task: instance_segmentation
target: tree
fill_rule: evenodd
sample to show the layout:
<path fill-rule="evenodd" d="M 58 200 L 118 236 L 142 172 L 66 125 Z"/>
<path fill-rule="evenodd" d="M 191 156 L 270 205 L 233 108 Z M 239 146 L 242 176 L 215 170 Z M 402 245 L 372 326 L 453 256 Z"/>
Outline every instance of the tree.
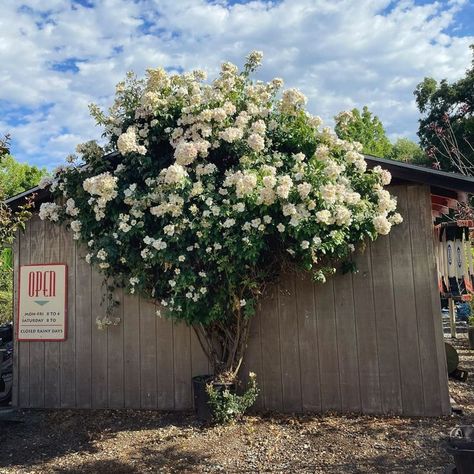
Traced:
<path fill-rule="evenodd" d="M 39 169 L 38 167 L 29 165 L 25 163 L 20 163 L 13 158 L 9 153 L 5 153 L 0 159 L 0 189 L 2 190 L 3 194 L 7 198 L 30 189 L 38 184 L 42 177 L 47 174 L 46 169 Z"/>
<path fill-rule="evenodd" d="M 30 211 L 33 206 L 33 200 L 31 196 L 24 204 L 14 211 L 3 202 L 9 197 L 33 187 L 37 185 L 41 178 L 46 175 L 46 170 L 24 164 L 19 163 L 11 157 L 9 147 L 10 139 L 10 135 L 5 135 L 0 141 L 0 250 L 13 242 L 14 236 L 17 230 L 24 229 L 25 223 L 31 215 Z"/>
<path fill-rule="evenodd" d="M 400 138 L 392 145 L 392 149 L 390 154 L 386 157 L 390 159 L 418 165 L 427 166 L 431 164 L 431 161 L 418 144 L 413 141 L 406 138 Z"/>
<path fill-rule="evenodd" d="M 291 267 L 310 272 L 315 280 L 323 282 L 343 262 L 348 263 L 356 245 L 390 231 L 402 219 L 396 210 L 396 200 L 382 187 L 390 182 L 390 174 L 378 167 L 367 171 L 360 144 L 338 139 L 330 130 L 320 128 L 321 120 L 305 111 L 306 98 L 296 89 L 283 90 L 280 100 L 281 79 L 263 83 L 251 80 L 251 74 L 260 62 L 261 53 L 250 54 L 242 72 L 233 64 L 223 63 L 219 77 L 207 84 L 202 71 L 169 76 L 164 69 L 149 69 L 146 80 L 141 81 L 130 75 L 118 86 L 115 102 L 108 116 L 92 106 L 92 112 L 99 124 L 105 127 L 107 146 L 116 152 L 102 157 L 94 147 L 80 147 L 78 164 L 60 169 L 52 179 L 53 202 L 41 204 L 40 217 L 57 223 L 66 222 L 77 240 L 87 246 L 86 261 L 98 268 L 110 286 L 120 286 L 156 301 L 159 314 L 188 324 L 193 327 L 217 377 L 223 380 L 236 379 L 247 345 L 250 321 L 265 286 L 278 278 L 281 269 Z M 97 323 L 101 326 L 118 322 L 111 312 Z"/>
<path fill-rule="evenodd" d="M 422 116 L 419 120 L 419 127 L 418 134 L 422 148 L 432 160 L 433 166 L 448 171 L 454 171 L 468 175 L 474 175 L 474 45 L 470 45 L 473 52 L 473 60 L 471 68 L 467 70 L 465 77 L 450 84 L 445 78 L 438 84 L 435 79 L 427 77 L 418 84 L 414 93 L 419 110 Z"/>
<path fill-rule="evenodd" d="M 0 324 L 2 324 L 11 321 L 13 312 L 13 270 L 12 253 L 10 248 L 5 248 L 0 251 Z"/>
<path fill-rule="evenodd" d="M 356 141 L 362 144 L 364 153 L 380 157 L 388 157 L 391 151 L 392 146 L 387 136 L 382 123 L 377 116 L 373 115 L 369 110 L 365 105 L 361 113 L 356 107 L 351 111 L 340 112 L 335 118 L 335 130 L 338 137 L 342 139 Z"/>
<path fill-rule="evenodd" d="M 11 249 L 6 247 L 12 243 L 16 232 L 21 229 L 24 229 L 26 221 L 31 217 L 31 210 L 34 205 L 31 197 L 24 205 L 19 207 L 17 211 L 12 211 L 4 202 L 5 198 L 22 191 L 37 184 L 36 176 L 39 178 L 36 168 L 25 165 L 16 166 L 17 164 L 9 154 L 9 142 L 10 138 L 7 134 L 4 138 L 0 138 L 0 323 L 11 320 L 12 314 L 12 293 L 13 285 L 12 260 Z M 5 188 L 8 190 L 8 194 L 5 193 Z M 40 170 L 40 174 L 45 173 Z"/>

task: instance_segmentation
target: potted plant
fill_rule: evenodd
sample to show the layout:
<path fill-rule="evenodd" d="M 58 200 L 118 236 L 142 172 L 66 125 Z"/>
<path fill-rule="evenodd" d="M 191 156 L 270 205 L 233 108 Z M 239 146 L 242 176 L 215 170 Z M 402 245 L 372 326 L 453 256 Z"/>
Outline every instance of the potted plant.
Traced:
<path fill-rule="evenodd" d="M 268 282 L 276 280 L 283 265 L 296 267 L 312 273 L 315 280 L 322 281 L 335 271 L 335 262 L 349 260 L 356 245 L 365 239 L 388 233 L 402 218 L 395 210 L 397 201 L 382 187 L 390 182 L 390 174 L 379 167 L 367 171 L 360 144 L 341 140 L 305 109 L 306 98 L 296 89 L 281 91 L 283 80 L 275 79 L 267 83 L 252 80 L 251 76 L 260 63 L 262 53 L 254 52 L 249 55 L 242 72 L 233 64 L 223 63 L 219 76 L 210 84 L 202 71 L 169 75 L 164 69 L 150 69 L 143 81 L 130 74 L 117 87 L 115 102 L 107 114 L 92 105 L 92 114 L 105 131 L 105 150 L 92 141 L 79 147 L 77 156 L 68 157 L 70 164 L 57 170 L 52 181 L 44 182 L 54 194 L 54 202 L 41 204 L 40 217 L 57 222 L 68 221 L 75 238 L 85 243 L 90 250 L 85 260 L 99 268 L 111 285 L 122 285 L 132 293 L 141 293 L 157 302 L 159 313 L 192 326 L 213 368 L 209 378 L 201 379 L 214 408 L 221 394 L 234 407 L 246 408 L 257 394 L 255 376 L 240 400 L 228 396 L 237 380 L 247 344 L 250 323 L 259 296 Z M 101 325 L 114 323 L 109 316 Z"/>

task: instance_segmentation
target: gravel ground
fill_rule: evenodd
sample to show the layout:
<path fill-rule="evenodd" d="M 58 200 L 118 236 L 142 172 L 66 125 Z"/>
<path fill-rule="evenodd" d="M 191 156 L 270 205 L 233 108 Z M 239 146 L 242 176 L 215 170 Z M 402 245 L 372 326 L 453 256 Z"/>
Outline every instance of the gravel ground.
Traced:
<path fill-rule="evenodd" d="M 244 422 L 229 426 L 203 426 L 190 414 L 161 413 L 150 411 L 114 411 L 32 410 L 19 413 L 20 424 L 0 420 L 0 473 L 80 473 L 205 472 L 240 472 L 393 473 L 441 472 L 452 460 L 441 445 L 442 440 L 456 424 L 474 424 L 474 376 L 466 382 L 450 381 L 450 391 L 457 403 L 463 406 L 464 414 L 446 418 L 414 418 L 325 415 L 300 416 L 274 415 L 248 416 Z M 463 367 L 474 373 L 474 351 L 467 350 L 465 342 L 457 342 Z"/>

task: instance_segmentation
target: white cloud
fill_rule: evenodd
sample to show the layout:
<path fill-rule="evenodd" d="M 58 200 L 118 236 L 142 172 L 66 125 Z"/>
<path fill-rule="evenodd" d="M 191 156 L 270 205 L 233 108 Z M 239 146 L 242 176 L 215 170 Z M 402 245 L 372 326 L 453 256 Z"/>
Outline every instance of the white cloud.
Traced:
<path fill-rule="evenodd" d="M 344 109 L 366 105 L 383 120 L 391 137 L 403 135 L 415 136 L 418 116 L 412 93 L 417 83 L 427 76 L 453 80 L 463 75 L 470 62 L 469 44 L 474 42 L 474 36 L 453 36 L 457 21 L 455 15 L 464 6 L 462 1 L 416 5 L 412 1 L 366 0 L 287 0 L 279 2 L 252 1 L 247 3 L 230 5 L 223 1 L 210 3 L 203 0 L 97 0 L 93 9 L 65 0 L 3 0 L 0 21 L 0 62 L 2 69 L 0 80 L 0 129 L 12 132 L 17 158 L 40 164 L 55 165 L 81 141 L 101 136 L 89 115 L 87 107 L 88 102 L 110 103 L 115 84 L 131 69 L 141 75 L 147 67 L 205 68 L 212 77 L 221 61 L 230 60 L 239 64 L 250 50 L 259 49 L 265 52 L 264 65 L 258 76 L 263 79 L 279 76 L 284 78 L 287 86 L 300 87 L 309 98 L 309 108 L 330 122 L 335 114 Z"/>

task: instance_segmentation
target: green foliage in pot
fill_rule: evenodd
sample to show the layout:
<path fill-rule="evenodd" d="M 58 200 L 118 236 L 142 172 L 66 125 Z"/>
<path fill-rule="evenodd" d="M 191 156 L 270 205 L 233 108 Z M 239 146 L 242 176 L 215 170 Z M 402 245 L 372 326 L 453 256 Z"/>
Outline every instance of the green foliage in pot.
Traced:
<path fill-rule="evenodd" d="M 211 383 L 207 384 L 206 389 L 209 396 L 209 403 L 214 420 L 218 423 L 223 424 L 231 422 L 242 418 L 245 413 L 255 402 L 258 396 L 259 392 L 256 380 L 256 374 L 251 372 L 249 375 L 249 382 L 244 394 L 233 393 L 229 388 L 218 389 Z"/>

